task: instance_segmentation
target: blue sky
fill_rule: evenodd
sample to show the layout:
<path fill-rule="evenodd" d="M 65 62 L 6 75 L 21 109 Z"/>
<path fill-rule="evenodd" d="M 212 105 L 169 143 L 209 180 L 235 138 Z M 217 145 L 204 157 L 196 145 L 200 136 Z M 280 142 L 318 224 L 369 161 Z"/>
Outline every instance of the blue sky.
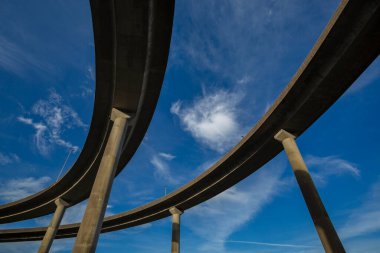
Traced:
<path fill-rule="evenodd" d="M 303 1 L 225 0 L 193 1 L 177 0 L 168 67 L 158 106 L 146 136 L 135 156 L 114 182 L 107 213 L 114 214 L 136 207 L 174 190 L 208 168 L 240 140 L 265 112 L 288 82 L 311 48 L 338 5 L 340 1 Z M 70 149 L 73 150 L 64 169 L 63 173 L 73 164 L 83 145 L 91 120 L 95 86 L 94 63 L 94 48 L 89 5 L 87 1 L 19 1 L 3 0 L 0 14 L 0 203 L 7 203 L 36 192 L 48 186 L 57 179 Z M 379 107 L 380 62 L 378 58 L 344 95 L 311 127 L 297 141 L 332 220 L 348 252 L 377 252 L 380 245 L 380 207 L 379 137 L 380 120 L 375 116 Z M 285 155 L 282 153 L 256 173 L 218 196 L 182 214 L 181 246 L 182 252 L 298 252 L 311 253 L 323 251 L 310 217 Z M 97 252 L 170 252 L 171 222 L 166 219 L 134 228 L 101 235 Z M 38 242 L 0 244 L 0 252 L 18 252 L 38 248 Z M 79 222 L 85 209 L 85 202 L 68 209 L 62 223 Z M 1 225 L 1 228 L 29 227 L 47 225 L 51 216 L 26 221 Z M 73 245 L 73 239 L 54 241 L 52 252 L 70 252 Z"/>

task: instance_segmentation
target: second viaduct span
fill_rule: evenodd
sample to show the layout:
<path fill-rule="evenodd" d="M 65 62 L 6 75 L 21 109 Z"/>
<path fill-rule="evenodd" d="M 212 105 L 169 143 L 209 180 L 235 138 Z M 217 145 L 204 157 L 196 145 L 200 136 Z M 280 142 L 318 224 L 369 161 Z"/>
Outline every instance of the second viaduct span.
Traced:
<path fill-rule="evenodd" d="M 342 2 L 304 62 L 274 104 L 258 123 L 243 139 L 239 144 L 209 169 L 189 183 L 169 195 L 132 210 L 105 218 L 100 232 L 107 232 L 126 228 L 150 222 L 172 215 L 172 208 L 183 211 L 207 200 L 232 186 L 254 172 L 282 151 L 283 147 L 280 142 L 285 138 L 273 138 L 282 128 L 293 135 L 299 136 L 331 106 L 372 62 L 380 54 L 380 1 L 376 0 L 368 1 L 352 0 Z M 39 228 L 4 230 L 0 231 L 0 241 L 20 241 L 41 240 L 45 234 L 46 228 Z M 76 237 L 80 223 L 60 226 L 56 238 Z M 328 248 L 321 236 L 326 252 L 344 252 L 343 248 Z"/>

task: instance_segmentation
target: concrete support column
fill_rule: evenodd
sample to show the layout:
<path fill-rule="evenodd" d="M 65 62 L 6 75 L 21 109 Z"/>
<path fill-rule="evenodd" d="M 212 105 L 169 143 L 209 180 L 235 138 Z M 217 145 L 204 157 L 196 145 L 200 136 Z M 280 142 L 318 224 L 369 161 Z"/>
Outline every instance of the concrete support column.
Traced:
<path fill-rule="evenodd" d="M 173 207 L 169 209 L 169 210 L 172 215 L 172 238 L 171 249 L 171 253 L 179 253 L 180 251 L 180 216 L 183 212 L 176 208 L 177 207 Z"/>
<path fill-rule="evenodd" d="M 111 118 L 114 122 L 104 152 L 91 192 L 83 219 L 78 232 L 74 247 L 72 252 L 86 253 L 95 252 L 100 231 L 102 226 L 103 220 L 111 189 L 116 170 L 119 160 L 127 128 L 127 120 L 128 116 L 120 111 L 113 109 Z"/>
<path fill-rule="evenodd" d="M 55 212 L 49 225 L 47 229 L 38 251 L 38 253 L 45 253 L 49 252 L 50 249 L 57 232 L 59 226 L 63 216 L 66 208 L 69 204 L 67 203 L 61 199 L 56 199 L 55 201 L 56 207 L 57 205 Z"/>
<path fill-rule="evenodd" d="M 324 248 L 327 253 L 339 253 L 346 252 L 335 229 L 330 219 L 316 188 L 313 182 L 310 174 L 303 159 L 295 141 L 295 136 L 289 133 L 284 130 L 280 130 L 275 136 L 274 138 L 282 143 L 289 160 L 303 196 L 308 208 L 314 224 Z"/>

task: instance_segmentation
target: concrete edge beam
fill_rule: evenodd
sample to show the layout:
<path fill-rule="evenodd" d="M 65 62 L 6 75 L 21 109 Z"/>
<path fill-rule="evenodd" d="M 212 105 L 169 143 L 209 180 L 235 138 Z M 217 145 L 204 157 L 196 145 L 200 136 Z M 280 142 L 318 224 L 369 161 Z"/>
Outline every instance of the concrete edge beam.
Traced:
<path fill-rule="evenodd" d="M 281 142 L 286 139 L 288 138 L 295 139 L 297 139 L 295 138 L 297 137 L 292 134 L 282 129 L 274 136 L 274 139 Z"/>
<path fill-rule="evenodd" d="M 113 121 L 115 121 L 116 118 L 120 118 L 129 119 L 132 117 L 130 115 L 119 110 L 115 108 L 113 108 L 111 112 L 111 117 L 109 118 Z"/>
<path fill-rule="evenodd" d="M 171 207 L 169 210 L 169 211 L 172 215 L 179 214 L 179 215 L 183 214 L 183 211 L 182 211 L 175 207 Z"/>

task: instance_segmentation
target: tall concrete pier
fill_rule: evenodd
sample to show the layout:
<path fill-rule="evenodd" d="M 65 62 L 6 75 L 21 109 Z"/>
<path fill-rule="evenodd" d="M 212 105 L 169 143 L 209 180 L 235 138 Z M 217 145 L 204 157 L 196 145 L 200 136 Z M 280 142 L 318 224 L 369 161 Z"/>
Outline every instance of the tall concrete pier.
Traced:
<path fill-rule="evenodd" d="M 122 148 L 124 138 L 127 128 L 127 120 L 129 116 L 120 111 L 113 109 L 111 119 L 113 123 L 112 129 L 107 142 L 106 146 L 99 168 L 91 193 L 85 213 L 74 245 L 73 252 L 88 253 L 95 252 L 101 227 L 103 223 L 103 220 L 111 189 Z"/>
<path fill-rule="evenodd" d="M 172 215 L 172 236 L 171 249 L 171 253 L 179 253 L 180 251 L 180 216 L 183 212 L 176 208 L 177 207 L 173 207 L 169 209 L 169 210 Z"/>
<path fill-rule="evenodd" d="M 295 141 L 295 136 L 284 130 L 280 130 L 275 136 L 274 138 L 282 143 L 285 151 L 287 155 L 295 176 L 300 188 L 319 236 L 324 248 L 327 253 L 343 253 L 345 250 L 337 233 L 332 223 L 321 199 L 316 188 L 305 163 Z"/>
<path fill-rule="evenodd" d="M 49 252 L 50 249 L 57 232 L 59 226 L 63 217 L 66 208 L 69 204 L 67 203 L 61 199 L 56 199 L 55 201 L 56 207 L 56 211 L 55 211 L 51 221 L 47 229 L 44 237 L 39 248 L 38 253 L 45 253 Z"/>

